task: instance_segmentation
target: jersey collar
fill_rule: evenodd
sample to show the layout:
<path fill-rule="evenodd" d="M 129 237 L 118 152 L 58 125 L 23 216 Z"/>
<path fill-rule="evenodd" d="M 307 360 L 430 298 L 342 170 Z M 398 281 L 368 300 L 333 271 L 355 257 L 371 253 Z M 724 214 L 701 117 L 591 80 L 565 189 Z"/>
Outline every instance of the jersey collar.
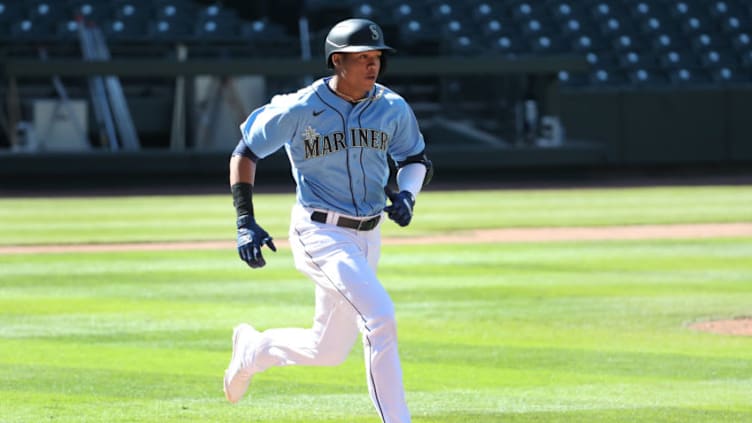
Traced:
<path fill-rule="evenodd" d="M 355 107 L 381 97 L 375 93 L 381 93 L 382 91 L 376 83 L 368 94 L 366 100 L 358 103 L 352 103 L 337 95 L 329 86 L 329 82 L 332 77 L 325 77 L 314 82 L 314 88 L 316 91 L 325 101 L 331 105 L 335 105 L 339 108 L 345 105 L 352 107 Z"/>

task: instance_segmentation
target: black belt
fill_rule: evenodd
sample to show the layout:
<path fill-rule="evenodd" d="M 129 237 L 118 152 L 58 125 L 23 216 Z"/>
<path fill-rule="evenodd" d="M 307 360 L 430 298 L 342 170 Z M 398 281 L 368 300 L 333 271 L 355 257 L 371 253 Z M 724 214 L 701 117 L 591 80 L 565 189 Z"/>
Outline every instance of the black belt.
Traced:
<path fill-rule="evenodd" d="M 339 216 L 336 222 L 336 226 L 343 227 L 363 231 L 368 231 L 374 229 L 378 224 L 381 218 L 380 214 L 373 217 L 360 220 L 348 218 L 343 216 Z M 314 211 L 311 215 L 311 220 L 320 223 L 327 223 L 328 214 L 326 212 L 318 211 Z"/>

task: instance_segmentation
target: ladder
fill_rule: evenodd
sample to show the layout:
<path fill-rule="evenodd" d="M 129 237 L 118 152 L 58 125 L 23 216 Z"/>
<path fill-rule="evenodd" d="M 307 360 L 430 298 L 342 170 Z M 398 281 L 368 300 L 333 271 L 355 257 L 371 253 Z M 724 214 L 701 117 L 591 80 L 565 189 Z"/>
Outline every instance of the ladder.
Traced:
<path fill-rule="evenodd" d="M 95 117 L 99 128 L 100 138 L 103 144 L 109 146 L 110 150 L 116 151 L 120 149 L 133 151 L 140 149 L 140 143 L 118 76 L 94 76 L 89 78 L 89 85 Z M 110 59 L 110 54 L 102 33 L 98 27 L 85 23 L 81 19 L 78 31 L 83 56 L 86 61 L 105 61 Z"/>

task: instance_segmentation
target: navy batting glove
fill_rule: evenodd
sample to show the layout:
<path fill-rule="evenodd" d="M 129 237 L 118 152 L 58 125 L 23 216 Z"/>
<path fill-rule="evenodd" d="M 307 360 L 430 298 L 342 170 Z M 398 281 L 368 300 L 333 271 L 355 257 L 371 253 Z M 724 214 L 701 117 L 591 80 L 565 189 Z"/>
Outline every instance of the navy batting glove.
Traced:
<path fill-rule="evenodd" d="M 240 258 L 248 264 L 252 268 L 259 268 L 265 266 L 266 263 L 261 252 L 261 247 L 266 244 L 272 251 L 276 252 L 276 248 L 271 238 L 267 232 L 257 224 L 252 216 L 240 216 L 237 220 L 237 246 Z"/>
<path fill-rule="evenodd" d="M 412 218 L 415 202 L 415 198 L 411 192 L 404 190 L 398 193 L 395 192 L 385 187 L 385 192 L 387 196 L 392 202 L 392 204 L 384 208 L 384 211 L 388 213 L 389 218 L 394 221 L 399 225 L 403 227 L 407 226 L 410 222 Z"/>

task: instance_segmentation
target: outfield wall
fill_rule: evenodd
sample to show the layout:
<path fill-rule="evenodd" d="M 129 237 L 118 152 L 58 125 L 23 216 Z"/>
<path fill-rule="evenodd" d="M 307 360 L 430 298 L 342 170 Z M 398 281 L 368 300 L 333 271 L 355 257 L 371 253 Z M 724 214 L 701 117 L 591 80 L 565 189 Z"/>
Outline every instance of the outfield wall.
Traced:
<path fill-rule="evenodd" d="M 748 86 L 730 87 L 698 87 L 679 90 L 657 89 L 625 90 L 580 90 L 561 93 L 562 114 L 569 136 L 599 143 L 606 151 L 610 162 L 616 165 L 653 165 L 685 163 L 712 164 L 735 164 L 752 163 L 752 87 Z"/>

